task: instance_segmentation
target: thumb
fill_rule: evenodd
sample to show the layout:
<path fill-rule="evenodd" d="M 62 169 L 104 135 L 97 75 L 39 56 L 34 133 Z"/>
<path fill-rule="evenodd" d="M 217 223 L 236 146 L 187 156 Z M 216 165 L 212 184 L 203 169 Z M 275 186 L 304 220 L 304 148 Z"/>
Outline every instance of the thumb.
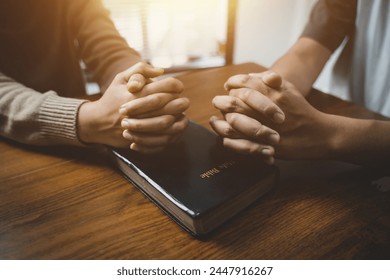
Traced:
<path fill-rule="evenodd" d="M 147 82 L 149 80 L 146 78 L 141 74 L 136 73 L 131 76 L 127 84 L 128 91 L 132 93 L 138 92 L 138 91 L 142 90 L 142 89 Z"/>
<path fill-rule="evenodd" d="M 164 74 L 164 69 L 160 68 L 150 67 L 146 67 L 142 69 L 141 69 L 139 73 L 143 75 L 147 78 L 154 78 L 159 76 L 163 74 Z"/>
<path fill-rule="evenodd" d="M 146 78 L 153 78 L 161 75 L 164 73 L 164 69 L 160 68 L 156 68 L 144 62 L 139 62 L 121 73 L 120 74 L 120 78 L 125 79 L 123 80 L 129 81 L 130 77 L 135 74 L 140 74 L 144 76 Z"/>
<path fill-rule="evenodd" d="M 274 89 L 278 89 L 281 87 L 282 83 L 282 77 L 278 74 L 272 71 L 269 71 L 262 76 L 262 80 L 265 84 Z"/>

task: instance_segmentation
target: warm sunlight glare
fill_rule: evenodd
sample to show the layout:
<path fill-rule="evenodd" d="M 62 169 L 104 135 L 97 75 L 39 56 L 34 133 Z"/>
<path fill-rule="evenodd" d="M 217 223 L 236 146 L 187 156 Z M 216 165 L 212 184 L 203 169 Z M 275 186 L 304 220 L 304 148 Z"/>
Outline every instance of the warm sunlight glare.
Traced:
<path fill-rule="evenodd" d="M 226 43 L 227 9 L 227 0 L 199 0 L 195 1 L 183 0 L 104 0 L 105 5 L 111 12 L 112 17 L 118 29 L 132 47 L 140 51 L 143 57 L 150 60 L 154 65 L 167 68 L 177 65 L 182 65 L 190 62 L 202 60 L 206 57 L 216 57 L 225 55 L 221 52 L 222 46 Z"/>

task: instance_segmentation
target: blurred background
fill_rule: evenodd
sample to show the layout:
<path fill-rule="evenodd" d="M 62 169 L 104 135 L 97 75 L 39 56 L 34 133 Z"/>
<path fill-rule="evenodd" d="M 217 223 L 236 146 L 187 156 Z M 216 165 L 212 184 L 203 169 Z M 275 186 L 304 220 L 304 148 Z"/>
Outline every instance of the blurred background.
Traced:
<path fill-rule="evenodd" d="M 121 35 L 128 41 L 129 45 L 141 53 L 142 57 L 154 65 L 168 69 L 168 72 L 176 72 L 188 69 L 214 67 L 233 63 L 254 62 L 268 67 L 294 43 L 301 33 L 308 19 L 312 7 L 317 0 L 199 0 L 195 1 L 185 0 L 102 0 L 109 10 L 112 18 Z M 329 65 L 315 86 L 327 92 Z"/>

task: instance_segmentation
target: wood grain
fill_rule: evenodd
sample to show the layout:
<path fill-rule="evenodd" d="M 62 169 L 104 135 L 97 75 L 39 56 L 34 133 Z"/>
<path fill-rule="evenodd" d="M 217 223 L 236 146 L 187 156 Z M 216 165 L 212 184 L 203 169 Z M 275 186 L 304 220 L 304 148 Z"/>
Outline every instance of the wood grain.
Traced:
<path fill-rule="evenodd" d="M 1 139 L 0 144 L 1 165 L 0 174 L 0 259 L 7 259 L 390 259 L 390 194 L 379 192 L 371 185 L 371 181 L 381 176 L 377 171 L 338 162 L 278 161 L 281 177 L 277 188 L 214 232 L 206 240 L 197 240 L 186 233 L 129 183 L 113 166 L 104 150 L 55 147 L 47 148 L 30 147 Z M 206 126 L 211 115 L 219 113 L 209 103 L 214 95 L 224 93 L 223 82 L 233 74 L 261 71 L 265 69 L 255 64 L 244 64 L 193 73 L 180 77 L 186 88 L 184 94 L 191 99 L 190 117 Z M 362 117 L 381 117 L 355 105 L 314 91 L 309 100 L 322 110 Z"/>

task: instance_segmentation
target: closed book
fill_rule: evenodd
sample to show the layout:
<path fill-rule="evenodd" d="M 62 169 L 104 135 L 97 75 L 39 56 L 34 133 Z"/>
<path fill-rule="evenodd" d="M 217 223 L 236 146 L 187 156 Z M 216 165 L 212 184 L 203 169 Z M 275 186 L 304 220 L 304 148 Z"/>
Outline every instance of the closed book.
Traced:
<path fill-rule="evenodd" d="M 211 131 L 191 121 L 179 141 L 162 152 L 157 154 L 143 154 L 127 149 L 114 149 L 112 152 L 119 168 L 132 183 L 152 201 L 181 226 L 195 236 L 205 235 L 248 206 L 267 192 L 275 185 L 278 176 L 278 169 L 274 166 L 265 165 L 259 158 L 240 155 L 223 147 L 221 139 Z"/>

